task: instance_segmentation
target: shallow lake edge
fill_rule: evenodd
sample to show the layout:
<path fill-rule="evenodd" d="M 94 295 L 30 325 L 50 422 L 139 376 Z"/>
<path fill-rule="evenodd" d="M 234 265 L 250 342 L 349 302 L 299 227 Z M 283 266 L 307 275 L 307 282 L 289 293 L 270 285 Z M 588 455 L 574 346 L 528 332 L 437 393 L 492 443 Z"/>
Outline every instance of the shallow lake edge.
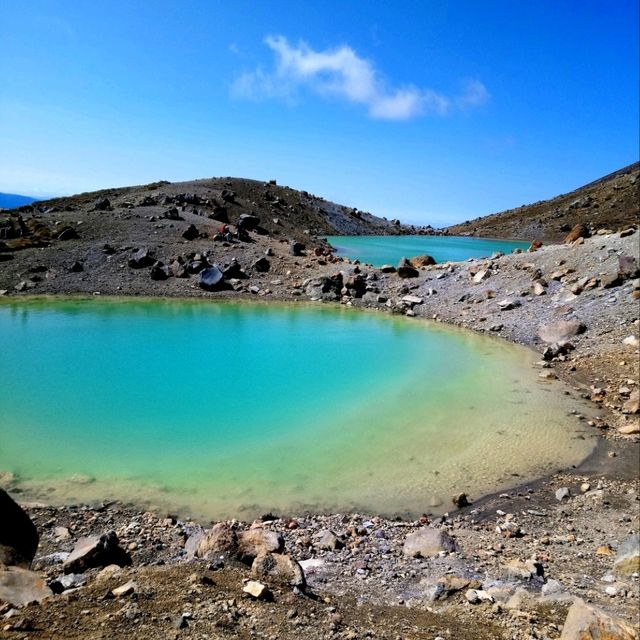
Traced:
<path fill-rule="evenodd" d="M 206 297 L 131 295 L 90 295 L 82 294 L 59 294 L 29 295 L 17 297 L 0 297 L 0 307 L 55 302 L 94 302 L 102 300 L 112 303 L 167 303 L 246 305 L 262 305 L 271 307 L 324 309 L 328 312 L 355 313 L 370 313 L 384 316 L 395 321 L 410 323 L 420 322 L 446 331 L 476 334 L 484 339 L 506 343 L 515 348 L 524 349 L 532 353 L 537 353 L 531 346 L 506 339 L 499 336 L 476 331 L 472 328 L 459 326 L 443 321 L 420 317 L 409 318 L 377 309 L 356 307 L 349 308 L 338 303 L 328 302 L 321 303 L 304 300 L 266 300 L 253 297 L 222 296 L 214 298 Z M 467 492 L 473 508 L 488 503 L 502 494 L 540 487 L 557 474 L 587 472 L 596 469 L 600 473 L 626 479 L 635 478 L 635 453 L 632 448 L 619 447 L 620 451 L 612 458 L 609 454 L 612 444 L 599 434 L 594 434 L 594 446 L 591 452 L 577 464 L 567 468 L 561 467 L 526 480 L 515 477 L 513 484 L 496 491 L 478 495 Z M 330 515 L 330 513 L 303 510 L 286 516 L 297 517 L 319 515 Z M 409 512 L 397 512 L 383 515 L 385 519 L 411 519 Z M 149 511 L 145 505 L 122 501 L 125 506 L 142 511 Z M 576 381 L 567 376 L 560 376 L 559 381 L 563 386 L 571 386 Z M 450 510 L 446 504 L 433 512 L 437 515 L 455 509 L 452 502 Z M 37 501 L 48 506 L 78 506 L 74 504 L 50 505 Z M 100 506 L 97 501 L 87 506 Z M 562 389 L 557 389 L 556 393 L 562 393 Z"/>

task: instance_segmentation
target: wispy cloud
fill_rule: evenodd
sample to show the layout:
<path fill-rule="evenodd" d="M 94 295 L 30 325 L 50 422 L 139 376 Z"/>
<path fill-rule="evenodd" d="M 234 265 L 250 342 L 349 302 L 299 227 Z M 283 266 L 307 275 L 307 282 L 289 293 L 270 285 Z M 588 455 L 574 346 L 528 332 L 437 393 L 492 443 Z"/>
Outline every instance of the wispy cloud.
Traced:
<path fill-rule="evenodd" d="M 457 109 L 469 109 L 485 103 L 490 97 L 487 88 L 478 80 L 467 81 L 461 94 L 449 96 L 431 89 L 408 85 L 397 88 L 391 87 L 381 76 L 371 61 L 361 57 L 347 45 L 318 52 L 302 41 L 296 46 L 292 46 L 284 36 L 269 36 L 264 40 L 275 56 L 273 68 L 267 71 L 260 67 L 239 76 L 231 85 L 231 96 L 238 98 L 256 100 L 275 98 L 295 101 L 301 89 L 305 88 L 325 98 L 335 98 L 363 106 L 371 118 L 391 120 L 405 120 L 429 114 L 443 116 Z"/>

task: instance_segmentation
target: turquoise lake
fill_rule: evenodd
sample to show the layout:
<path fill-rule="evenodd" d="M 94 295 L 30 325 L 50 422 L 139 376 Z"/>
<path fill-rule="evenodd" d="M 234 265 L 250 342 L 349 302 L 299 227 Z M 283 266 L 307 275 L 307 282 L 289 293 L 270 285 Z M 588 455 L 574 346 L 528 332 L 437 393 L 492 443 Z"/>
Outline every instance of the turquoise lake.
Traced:
<path fill-rule="evenodd" d="M 117 499 L 200 518 L 251 517 L 267 512 L 300 513 L 307 510 L 413 514 L 448 509 L 452 493 L 463 490 L 476 497 L 581 461 L 593 449 L 593 440 L 580 434 L 579 422 L 567 414 L 584 406 L 561 391 L 560 383 L 542 384 L 532 364 L 537 356 L 528 350 L 452 328 L 414 320 L 321 305 L 269 305 L 188 301 L 101 299 L 40 300 L 0 303 L 0 472 L 13 474 L 22 498 L 56 503 Z"/>
<path fill-rule="evenodd" d="M 402 236 L 328 236 L 327 240 L 336 250 L 337 255 L 343 256 L 379 267 L 386 263 L 396 265 L 402 257 L 410 258 L 420 255 L 430 255 L 439 263 L 450 261 L 462 261 L 472 258 L 488 257 L 495 252 L 509 253 L 516 249 L 528 249 L 530 242 L 453 236 L 442 236 L 404 235 Z"/>

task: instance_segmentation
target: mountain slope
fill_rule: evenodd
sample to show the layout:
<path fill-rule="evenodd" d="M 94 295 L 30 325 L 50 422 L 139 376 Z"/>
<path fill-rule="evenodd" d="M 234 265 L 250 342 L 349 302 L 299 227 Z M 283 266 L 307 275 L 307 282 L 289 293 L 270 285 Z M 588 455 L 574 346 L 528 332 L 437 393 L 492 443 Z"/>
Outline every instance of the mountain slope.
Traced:
<path fill-rule="evenodd" d="M 0 193 L 0 209 L 10 209 L 22 206 L 27 205 L 35 201 L 36 199 L 29 196 L 25 196 L 16 194 Z"/>
<path fill-rule="evenodd" d="M 639 211 L 640 163 L 635 163 L 568 193 L 560 195 L 552 199 L 478 218 L 447 228 L 449 235 L 466 235 L 501 238 L 518 238 L 551 242 L 562 241 L 572 227 L 580 222 L 595 230 L 607 228 L 615 230 L 639 223 Z"/>

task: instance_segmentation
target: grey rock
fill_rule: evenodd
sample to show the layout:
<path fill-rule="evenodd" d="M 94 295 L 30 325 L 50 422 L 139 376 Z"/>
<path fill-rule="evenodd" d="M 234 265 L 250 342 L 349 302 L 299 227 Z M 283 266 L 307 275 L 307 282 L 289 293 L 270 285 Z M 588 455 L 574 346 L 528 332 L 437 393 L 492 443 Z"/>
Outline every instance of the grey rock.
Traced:
<path fill-rule="evenodd" d="M 92 536 L 80 538 L 75 545 L 73 550 L 64 563 L 63 568 L 65 573 L 81 573 L 90 568 L 99 567 L 104 567 L 111 564 L 115 564 L 119 566 L 127 566 L 131 564 L 131 559 L 128 553 L 120 547 L 117 535 L 113 531 L 99 536 Z"/>
<path fill-rule="evenodd" d="M 628 577 L 635 573 L 640 573 L 640 538 L 637 533 L 630 536 L 619 548 L 614 563 L 613 569 L 615 574 Z"/>
<path fill-rule="evenodd" d="M 553 344 L 561 346 L 566 344 L 574 337 L 584 332 L 585 328 L 584 324 L 577 320 L 560 320 L 541 326 L 538 331 L 538 334 L 541 339 L 548 344 Z"/>
<path fill-rule="evenodd" d="M 325 550 L 336 550 L 341 548 L 344 546 L 341 540 L 337 537 L 335 533 L 329 530 L 320 531 L 317 535 L 317 540 L 314 544 L 314 546 L 320 549 Z"/>
<path fill-rule="evenodd" d="M 616 618 L 593 606 L 587 604 L 581 600 L 577 600 L 570 608 L 564 623 L 560 640 L 637 640 L 638 635 L 634 627 L 620 618 Z"/>
<path fill-rule="evenodd" d="M 455 551 L 457 548 L 455 541 L 446 531 L 429 527 L 426 527 L 407 535 L 403 548 L 403 554 L 410 557 L 419 557 L 426 558 L 438 556 L 443 552 L 448 552 Z"/>
<path fill-rule="evenodd" d="M 295 559 L 288 555 L 276 553 L 265 552 L 258 555 L 255 559 L 252 564 L 251 570 L 253 577 L 265 580 L 272 584 L 286 585 L 303 589 L 306 583 L 303 569 Z"/>
<path fill-rule="evenodd" d="M 183 238 L 189 241 L 193 240 L 199 237 L 200 234 L 197 228 L 191 223 L 187 228 L 182 234 Z"/>
<path fill-rule="evenodd" d="M 38 574 L 20 567 L 7 567 L 0 570 L 0 602 L 5 602 L 15 606 L 25 605 L 34 602 L 39 602 L 44 599 L 53 595 L 52 591 Z"/>

